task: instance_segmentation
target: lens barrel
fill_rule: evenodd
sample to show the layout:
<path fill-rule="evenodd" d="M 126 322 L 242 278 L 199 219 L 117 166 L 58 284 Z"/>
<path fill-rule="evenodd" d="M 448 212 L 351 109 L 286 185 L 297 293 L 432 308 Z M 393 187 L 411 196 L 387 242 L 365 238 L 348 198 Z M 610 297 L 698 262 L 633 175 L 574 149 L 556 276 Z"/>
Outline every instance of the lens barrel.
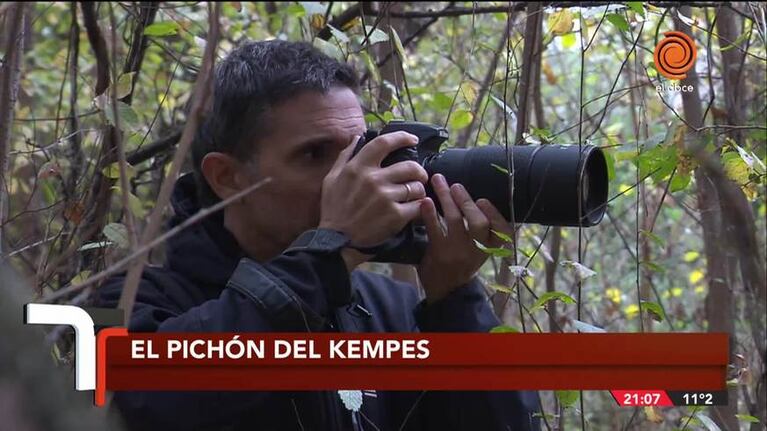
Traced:
<path fill-rule="evenodd" d="M 461 183 L 475 200 L 482 198 L 490 200 L 506 219 L 511 220 L 509 203 L 513 201 L 515 223 L 533 223 L 556 226 L 593 226 L 600 222 L 606 210 L 608 187 L 607 165 L 604 155 L 599 148 L 591 145 L 549 145 L 509 146 L 508 155 L 504 146 L 491 145 L 466 149 L 447 149 L 423 160 L 423 164 L 430 176 L 439 173 L 445 176 L 449 184 Z M 431 188 L 427 186 L 427 194 L 438 203 Z M 512 177 L 514 186 L 512 195 L 510 185 Z"/>

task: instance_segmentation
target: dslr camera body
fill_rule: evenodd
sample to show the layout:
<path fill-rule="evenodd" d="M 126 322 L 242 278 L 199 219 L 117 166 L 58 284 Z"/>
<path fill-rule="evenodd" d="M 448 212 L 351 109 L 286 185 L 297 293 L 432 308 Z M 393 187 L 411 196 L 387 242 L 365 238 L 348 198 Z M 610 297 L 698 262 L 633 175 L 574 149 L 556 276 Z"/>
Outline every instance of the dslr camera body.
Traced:
<path fill-rule="evenodd" d="M 430 178 L 437 173 L 444 175 L 448 184 L 461 183 L 475 200 L 482 198 L 489 199 L 507 220 L 517 223 L 535 223 L 552 226 L 575 226 L 588 227 L 598 224 L 606 211 L 608 188 L 607 164 L 604 155 L 598 147 L 591 145 L 522 145 L 509 147 L 490 145 L 471 148 L 449 148 L 439 151 L 449 137 L 447 130 L 441 126 L 418 122 L 392 121 L 379 131 L 369 130 L 357 142 L 354 155 L 378 135 L 400 131 L 405 131 L 419 137 L 417 146 L 399 149 L 388 155 L 382 162 L 382 168 L 402 161 L 415 161 L 423 166 Z M 394 237 L 378 245 L 360 250 L 374 256 L 373 261 L 412 264 L 419 264 L 429 242 L 424 225 L 412 221 Z M 439 203 L 431 187 L 426 184 L 426 195 L 432 198 L 440 211 Z"/>

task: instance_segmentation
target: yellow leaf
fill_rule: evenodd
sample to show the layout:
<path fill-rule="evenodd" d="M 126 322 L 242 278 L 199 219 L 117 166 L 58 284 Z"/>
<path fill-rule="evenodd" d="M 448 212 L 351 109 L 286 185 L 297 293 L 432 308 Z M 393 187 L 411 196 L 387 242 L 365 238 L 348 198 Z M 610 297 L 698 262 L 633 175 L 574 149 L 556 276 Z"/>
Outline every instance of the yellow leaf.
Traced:
<path fill-rule="evenodd" d="M 473 105 L 476 99 L 477 95 L 477 85 L 471 81 L 465 81 L 460 84 L 460 91 L 466 101 L 471 105 Z"/>
<path fill-rule="evenodd" d="M 629 319 L 630 319 L 636 316 L 639 312 L 639 306 L 635 304 L 631 304 L 624 308 L 624 312 Z"/>
<path fill-rule="evenodd" d="M 618 190 L 620 194 L 624 194 L 624 192 L 626 196 L 633 194 L 634 190 L 631 185 L 624 184 L 620 184 Z"/>
<path fill-rule="evenodd" d="M 676 287 L 671 289 L 671 295 L 674 297 L 678 297 L 682 295 L 683 291 L 683 289 L 679 287 Z"/>
<path fill-rule="evenodd" d="M 703 294 L 705 291 L 705 287 L 703 286 L 699 286 L 695 288 L 694 291 L 697 294 Z"/>
<path fill-rule="evenodd" d="M 130 94 L 132 88 L 132 84 L 133 78 L 136 72 L 132 72 L 121 74 L 118 78 L 116 88 L 116 98 L 121 99 Z"/>
<path fill-rule="evenodd" d="M 693 285 L 697 284 L 700 281 L 704 278 L 704 275 L 702 271 L 698 270 L 693 270 L 689 275 L 689 282 Z"/>
<path fill-rule="evenodd" d="M 572 31 L 573 25 L 573 17 L 571 12 L 567 9 L 563 9 L 550 15 L 547 21 L 548 28 L 553 35 L 560 35 L 568 33 Z"/>
<path fill-rule="evenodd" d="M 616 288 L 608 288 L 605 293 L 607 298 L 613 302 L 617 304 L 620 304 L 622 295 L 620 290 Z"/>
<path fill-rule="evenodd" d="M 310 19 L 311 26 L 316 30 L 321 30 L 325 25 L 325 20 L 323 15 L 319 14 L 313 14 Z"/>
<path fill-rule="evenodd" d="M 663 416 L 659 414 L 656 410 L 654 406 L 647 406 L 643 408 L 645 409 L 644 410 L 648 420 L 654 423 L 659 424 L 663 422 L 664 420 Z"/>
<path fill-rule="evenodd" d="M 696 251 L 689 251 L 684 254 L 684 261 L 687 262 L 692 262 L 696 260 L 697 260 L 700 255 L 700 253 Z"/>
<path fill-rule="evenodd" d="M 542 60 L 542 70 L 546 77 L 547 82 L 552 85 L 554 85 L 557 83 L 558 79 L 557 75 L 554 73 L 549 63 L 544 60 L 543 62 Z"/>

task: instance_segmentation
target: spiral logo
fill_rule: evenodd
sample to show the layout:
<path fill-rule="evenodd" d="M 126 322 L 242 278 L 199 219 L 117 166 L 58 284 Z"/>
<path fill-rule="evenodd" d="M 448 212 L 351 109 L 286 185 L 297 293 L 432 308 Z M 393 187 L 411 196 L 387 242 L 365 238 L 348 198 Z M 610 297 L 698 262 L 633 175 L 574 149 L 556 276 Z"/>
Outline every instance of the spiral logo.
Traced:
<path fill-rule="evenodd" d="M 656 46 L 654 52 L 654 61 L 656 68 L 660 74 L 669 79 L 679 80 L 687 77 L 686 72 L 694 66 L 697 54 L 697 49 L 692 39 L 684 33 L 676 31 L 664 32 L 664 38 Z"/>

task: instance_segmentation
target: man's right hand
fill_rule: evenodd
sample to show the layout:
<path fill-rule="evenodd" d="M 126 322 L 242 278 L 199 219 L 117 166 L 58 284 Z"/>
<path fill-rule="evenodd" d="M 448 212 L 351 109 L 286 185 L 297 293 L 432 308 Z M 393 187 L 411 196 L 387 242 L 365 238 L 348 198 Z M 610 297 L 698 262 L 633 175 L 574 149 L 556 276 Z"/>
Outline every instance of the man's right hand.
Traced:
<path fill-rule="evenodd" d="M 425 185 L 429 177 L 424 168 L 415 161 L 400 162 L 384 168 L 380 166 L 385 157 L 395 150 L 418 144 L 417 136 L 400 131 L 379 136 L 368 143 L 351 159 L 353 152 L 359 137 L 355 136 L 349 146 L 343 150 L 323 181 L 321 201 L 321 214 L 319 227 L 337 230 L 347 235 L 354 247 L 373 247 L 397 234 L 406 224 L 419 216 L 421 201 L 425 196 Z M 354 260 L 358 264 L 365 260 L 360 253 L 346 253 L 347 264 Z"/>

